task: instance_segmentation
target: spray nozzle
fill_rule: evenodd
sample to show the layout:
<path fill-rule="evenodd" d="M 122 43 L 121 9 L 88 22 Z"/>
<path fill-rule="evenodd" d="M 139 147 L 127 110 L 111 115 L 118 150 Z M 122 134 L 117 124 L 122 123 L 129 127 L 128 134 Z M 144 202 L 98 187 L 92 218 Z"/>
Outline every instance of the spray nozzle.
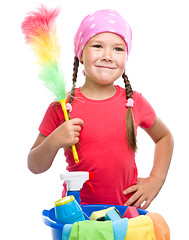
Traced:
<path fill-rule="evenodd" d="M 82 171 L 77 171 L 73 172 L 69 172 L 63 173 L 60 175 L 61 179 L 65 181 L 67 185 L 67 190 L 70 191 L 80 191 L 80 190 L 85 182 L 87 183 L 90 189 L 94 192 L 94 188 L 93 187 L 89 181 L 90 179 L 94 178 L 94 173 Z"/>
<path fill-rule="evenodd" d="M 91 190 L 94 192 L 95 192 L 93 187 L 91 183 L 88 181 L 91 179 L 95 178 L 94 177 L 94 173 L 90 172 L 89 173 L 89 180 L 87 180 L 86 182 Z"/>

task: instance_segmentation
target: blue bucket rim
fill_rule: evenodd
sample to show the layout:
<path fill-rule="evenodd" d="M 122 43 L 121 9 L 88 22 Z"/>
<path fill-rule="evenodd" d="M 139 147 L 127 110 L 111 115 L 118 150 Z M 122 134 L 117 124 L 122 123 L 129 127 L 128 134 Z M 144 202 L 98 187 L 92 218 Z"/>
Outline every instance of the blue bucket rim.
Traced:
<path fill-rule="evenodd" d="M 57 229 L 62 230 L 65 224 L 63 224 L 59 223 L 52 219 L 52 215 L 53 217 L 55 214 L 55 208 L 51 208 L 50 210 L 43 210 L 42 214 L 43 218 L 43 222 L 48 226 L 54 229 Z M 93 211 L 96 211 L 104 209 L 111 207 L 114 207 L 119 210 L 117 211 L 122 211 L 119 213 L 123 214 L 126 211 L 127 207 L 128 206 L 114 205 L 107 205 L 95 204 L 93 205 L 81 205 L 81 207 L 84 213 L 86 219 L 89 219 L 86 213 L 85 212 L 86 209 L 89 208 L 93 209 Z M 138 211 L 140 215 L 146 215 L 147 213 L 147 211 L 142 209 L 137 208 Z"/>

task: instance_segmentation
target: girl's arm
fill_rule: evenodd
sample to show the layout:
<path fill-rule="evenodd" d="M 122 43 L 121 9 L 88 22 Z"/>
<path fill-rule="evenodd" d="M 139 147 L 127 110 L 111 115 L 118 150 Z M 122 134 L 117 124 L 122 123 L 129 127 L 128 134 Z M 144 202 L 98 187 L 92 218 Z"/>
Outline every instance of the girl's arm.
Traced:
<path fill-rule="evenodd" d="M 130 199 L 126 203 L 126 205 L 132 205 L 136 207 L 140 206 L 141 204 L 145 202 L 142 208 L 145 209 L 149 206 L 152 201 L 158 194 L 165 181 L 170 164 L 172 156 L 173 148 L 174 144 L 172 135 L 169 130 L 159 118 L 156 118 L 155 122 L 152 127 L 148 129 L 144 129 L 153 140 L 155 144 L 154 163 L 149 178 L 138 178 L 137 184 L 128 188 L 128 189 L 124 190 L 125 195 L 129 193 L 134 193 Z"/>
<path fill-rule="evenodd" d="M 28 168 L 29 168 L 31 172 L 35 173 L 35 174 L 44 172 L 48 170 L 51 166 L 54 159 L 59 149 L 63 147 L 68 147 L 78 143 L 79 141 L 79 133 L 81 130 L 81 126 L 85 125 L 84 124 L 83 120 L 79 119 L 80 118 L 76 118 L 65 122 L 62 124 L 56 129 L 47 137 L 46 137 L 40 133 L 37 138 L 32 148 L 29 153 L 28 158 Z"/>

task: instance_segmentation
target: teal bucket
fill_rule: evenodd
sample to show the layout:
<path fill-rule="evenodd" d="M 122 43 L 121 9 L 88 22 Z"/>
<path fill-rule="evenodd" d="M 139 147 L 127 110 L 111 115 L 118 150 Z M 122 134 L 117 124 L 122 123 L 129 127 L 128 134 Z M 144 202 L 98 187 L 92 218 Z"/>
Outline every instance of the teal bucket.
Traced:
<path fill-rule="evenodd" d="M 51 208 L 53 209 L 43 211 L 43 220 L 45 224 L 51 228 L 52 235 L 52 239 L 55 240 L 62 240 L 62 233 L 64 225 L 65 224 L 62 224 L 57 222 L 55 212 L 55 208 Z M 103 210 L 113 206 L 113 205 L 81 205 L 81 207 L 83 211 L 85 219 L 86 220 L 90 220 L 89 218 L 91 214 L 95 211 Z M 114 207 L 119 211 L 122 216 L 125 212 L 127 208 L 126 206 L 114 205 Z M 147 211 L 141 209 L 137 209 L 140 215 L 146 215 Z"/>

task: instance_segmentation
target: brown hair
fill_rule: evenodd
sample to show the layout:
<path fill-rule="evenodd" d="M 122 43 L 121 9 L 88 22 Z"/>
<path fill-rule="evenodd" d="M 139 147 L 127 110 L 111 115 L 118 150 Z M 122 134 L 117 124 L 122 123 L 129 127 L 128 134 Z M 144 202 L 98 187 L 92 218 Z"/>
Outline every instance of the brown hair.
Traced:
<path fill-rule="evenodd" d="M 133 114 L 132 107 L 128 107 L 127 109 L 126 116 L 126 126 L 127 140 L 129 145 L 133 151 L 136 151 L 137 149 L 136 136 L 135 129 L 134 118 Z M 127 99 L 132 98 L 133 92 L 130 82 L 128 79 L 127 74 L 126 76 L 125 71 L 122 76 L 123 79 L 125 84 L 126 98 Z"/>
<path fill-rule="evenodd" d="M 133 113 L 131 106 L 127 108 L 126 117 L 126 126 L 127 140 L 129 145 L 133 151 L 136 151 L 137 148 L 136 139 L 135 127 Z M 73 83 L 73 85 L 70 94 L 69 103 L 72 104 L 75 93 L 75 89 L 77 78 L 78 69 L 79 65 L 79 61 L 77 57 L 75 56 L 74 58 L 72 83 Z M 125 84 L 126 98 L 127 99 L 132 98 L 133 92 L 130 82 L 128 79 L 127 74 L 126 76 L 125 71 L 122 76 L 123 79 Z"/>
<path fill-rule="evenodd" d="M 75 55 L 74 59 L 73 70 L 72 82 L 73 84 L 70 94 L 69 103 L 72 104 L 75 93 L 75 89 L 77 78 L 78 69 L 79 65 L 79 61 L 77 57 Z"/>

